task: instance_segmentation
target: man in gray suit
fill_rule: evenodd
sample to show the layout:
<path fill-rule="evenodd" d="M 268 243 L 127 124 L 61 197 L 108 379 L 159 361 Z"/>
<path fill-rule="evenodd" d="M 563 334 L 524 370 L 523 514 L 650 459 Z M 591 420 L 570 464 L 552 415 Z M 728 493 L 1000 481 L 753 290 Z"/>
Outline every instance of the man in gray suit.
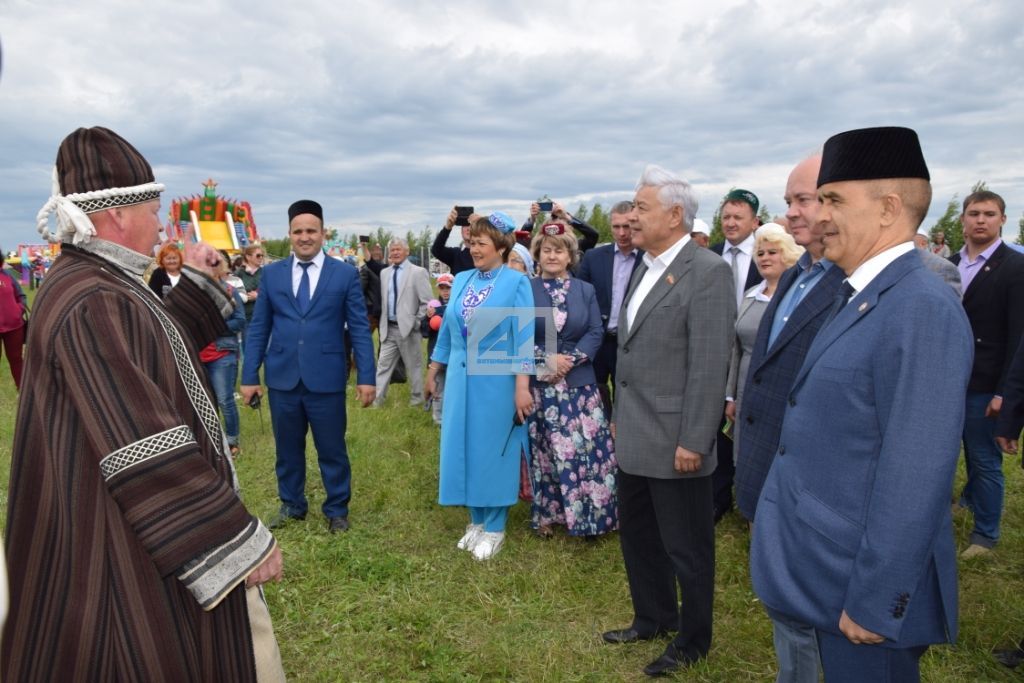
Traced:
<path fill-rule="evenodd" d="M 643 670 L 650 676 L 664 675 L 707 656 L 711 641 L 714 576 L 714 535 L 711 474 L 716 468 L 715 439 L 720 420 L 736 312 L 736 301 L 731 267 L 719 256 L 698 246 L 689 236 L 698 205 L 690 185 L 657 166 L 648 166 L 639 180 L 634 205 L 634 244 L 645 251 L 643 262 L 634 273 L 620 313 L 615 400 L 613 414 L 619 467 L 620 538 L 635 616 L 630 627 L 606 632 L 603 640 L 614 644 L 650 639 L 670 631 L 678 632 L 663 654 Z"/>
<path fill-rule="evenodd" d="M 419 405 L 423 399 L 423 381 L 422 370 L 423 354 L 420 324 L 432 295 L 428 271 L 408 261 L 409 249 L 406 240 L 395 238 L 389 242 L 388 249 L 389 266 L 381 271 L 380 279 L 382 308 L 382 318 L 379 329 L 380 347 L 376 378 L 377 398 L 374 405 L 379 406 L 383 403 L 392 374 L 400 357 L 405 366 L 410 386 L 410 405 Z"/>
<path fill-rule="evenodd" d="M 914 235 L 914 244 L 926 268 L 938 275 L 945 283 L 951 287 L 958 297 L 962 297 L 961 277 L 958 268 L 951 262 L 931 252 L 928 246 L 928 234 L 922 228 Z"/>

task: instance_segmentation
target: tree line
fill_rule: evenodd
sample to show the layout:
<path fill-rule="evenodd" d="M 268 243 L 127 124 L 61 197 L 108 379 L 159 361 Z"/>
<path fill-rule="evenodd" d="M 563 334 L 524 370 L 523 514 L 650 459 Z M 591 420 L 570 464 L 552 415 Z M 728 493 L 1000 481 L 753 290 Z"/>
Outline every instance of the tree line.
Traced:
<path fill-rule="evenodd" d="M 934 241 L 935 234 L 942 232 L 952 254 L 958 252 L 963 244 L 963 232 L 959 220 L 961 212 L 960 197 L 955 193 L 947 204 L 945 212 L 928 231 Z M 612 241 L 609 212 L 597 201 L 589 208 L 586 203 L 580 203 L 573 215 L 596 229 L 601 243 Z M 410 258 L 417 264 L 424 265 L 424 261 L 429 258 L 429 251 L 437 232 L 428 225 L 418 232 L 409 229 L 404 236 L 410 247 Z M 287 257 L 290 252 L 290 239 L 284 238 L 263 240 L 264 248 L 269 255 L 279 258 Z M 326 230 L 325 241 L 340 243 L 352 249 L 359 250 L 360 234 L 351 234 L 339 238 L 338 228 L 328 226 Z M 398 234 L 381 226 L 367 234 L 371 244 L 379 244 L 385 251 L 389 241 Z M 721 200 L 712 218 L 710 241 L 712 246 L 725 240 L 721 224 Z M 766 204 L 762 204 L 758 214 L 762 223 L 772 222 L 773 217 Z M 1019 231 L 1015 241 L 1024 246 L 1024 214 L 1019 220 Z M 971 193 L 989 189 L 984 181 L 978 181 L 971 189 Z M 535 226 L 548 218 L 544 212 L 536 217 Z M 545 201 L 545 196 L 536 201 Z"/>

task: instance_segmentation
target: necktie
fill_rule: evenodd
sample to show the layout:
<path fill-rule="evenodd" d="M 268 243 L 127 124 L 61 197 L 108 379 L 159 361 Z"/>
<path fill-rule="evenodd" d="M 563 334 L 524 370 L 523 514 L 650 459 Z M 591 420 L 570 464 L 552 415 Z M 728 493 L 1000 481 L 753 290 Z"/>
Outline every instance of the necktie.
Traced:
<path fill-rule="evenodd" d="M 854 293 L 854 289 L 847 280 L 844 280 L 836 294 L 832 307 L 825 322 L 822 326 L 822 329 L 829 324 L 843 308 Z"/>
<path fill-rule="evenodd" d="M 310 289 L 309 268 L 313 262 L 299 262 L 298 264 L 303 270 L 296 297 L 299 309 L 301 314 L 305 315 L 308 309 L 310 301 Z"/>
<path fill-rule="evenodd" d="M 728 249 L 731 255 L 731 267 L 733 272 L 736 289 L 737 299 L 738 303 L 742 301 L 744 290 L 745 278 L 741 278 L 741 274 L 739 272 L 738 256 L 741 251 L 739 247 L 733 246 Z"/>
<path fill-rule="evenodd" d="M 389 296 L 389 321 L 397 321 L 397 310 L 398 282 L 399 266 L 393 266 L 393 276 Z"/>

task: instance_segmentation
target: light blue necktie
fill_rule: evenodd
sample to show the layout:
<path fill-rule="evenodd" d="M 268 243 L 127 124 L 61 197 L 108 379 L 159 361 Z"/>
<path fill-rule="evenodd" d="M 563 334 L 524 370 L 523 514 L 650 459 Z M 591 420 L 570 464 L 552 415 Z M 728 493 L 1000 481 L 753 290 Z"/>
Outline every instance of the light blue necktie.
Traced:
<path fill-rule="evenodd" d="M 308 310 L 310 302 L 310 287 L 309 268 L 313 262 L 300 262 L 298 264 L 303 270 L 296 297 L 300 313 L 305 315 Z"/>

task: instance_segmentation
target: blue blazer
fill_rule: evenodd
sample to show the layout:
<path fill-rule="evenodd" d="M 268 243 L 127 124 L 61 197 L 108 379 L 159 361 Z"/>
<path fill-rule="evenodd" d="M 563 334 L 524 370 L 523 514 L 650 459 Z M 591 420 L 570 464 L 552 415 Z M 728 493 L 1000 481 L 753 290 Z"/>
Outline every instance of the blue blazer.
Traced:
<path fill-rule="evenodd" d="M 598 307 L 596 294 L 593 285 L 577 278 L 573 278 L 566 298 L 567 318 L 562 330 L 558 335 L 558 353 L 568 354 L 577 349 L 586 355 L 589 361 L 573 368 L 566 377 L 566 381 L 572 389 L 597 382 L 592 363 L 602 344 L 604 327 Z M 552 302 L 540 278 L 534 278 L 530 282 L 536 307 L 552 308 Z M 535 342 L 537 347 L 544 350 L 547 325 L 548 320 L 541 316 L 536 319 L 535 328 Z M 531 377 L 531 385 L 537 386 L 538 382 L 535 375 Z"/>
<path fill-rule="evenodd" d="M 614 254 L 619 248 L 614 244 L 603 245 L 587 251 L 583 256 L 578 273 L 578 278 L 593 285 L 596 295 L 601 319 L 603 327 L 607 327 L 612 302 L 613 282 Z M 634 273 L 642 261 L 643 251 L 638 249 L 634 258 L 633 271 Z"/>
<path fill-rule="evenodd" d="M 971 368 L 973 345 L 969 323 L 953 291 L 924 267 L 918 254 L 912 251 L 897 258 L 817 333 L 789 394 L 778 450 L 759 500 L 751 550 L 751 576 L 756 593 L 765 605 L 797 620 L 837 635 L 842 610 L 860 626 L 885 637 L 884 647 L 907 648 L 954 639 L 957 631 L 957 568 L 949 501 L 964 419 L 964 397 Z"/>
<path fill-rule="evenodd" d="M 762 318 L 752 354 L 743 394 L 744 398 L 737 419 L 741 424 L 735 479 L 737 507 L 746 519 L 753 521 L 759 496 L 777 449 L 788 393 L 811 344 L 828 314 L 845 274 L 839 267 L 832 265 L 792 313 L 769 350 L 768 341 L 776 311 L 786 293 L 801 274 L 796 265 L 785 272 Z"/>
<path fill-rule="evenodd" d="M 265 362 L 265 379 L 267 388 L 286 391 L 295 389 L 300 381 L 313 393 L 343 392 L 347 382 L 347 351 L 344 340 L 346 325 L 350 334 L 357 370 L 357 385 L 375 385 L 375 366 L 373 345 L 364 298 L 357 268 L 326 255 L 323 268 L 306 314 L 301 316 L 292 287 L 293 256 L 264 267 L 258 296 L 246 337 L 241 384 L 254 385 L 259 383 L 259 368 Z"/>

